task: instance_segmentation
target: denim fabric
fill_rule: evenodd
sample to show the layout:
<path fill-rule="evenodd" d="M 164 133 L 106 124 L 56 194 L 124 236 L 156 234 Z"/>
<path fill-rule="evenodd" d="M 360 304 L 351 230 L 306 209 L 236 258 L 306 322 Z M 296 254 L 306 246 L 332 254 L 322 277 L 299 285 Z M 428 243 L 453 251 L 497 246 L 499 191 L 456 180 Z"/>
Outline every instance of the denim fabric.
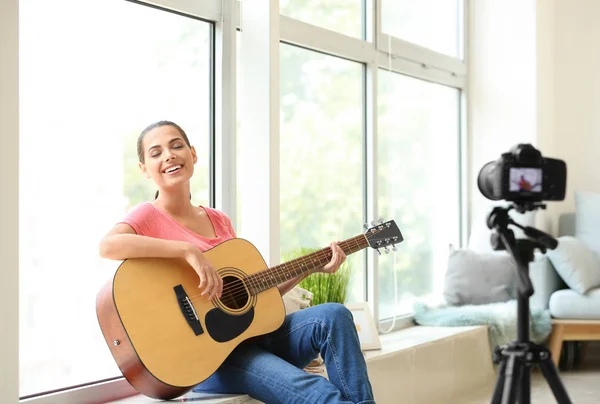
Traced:
<path fill-rule="evenodd" d="M 332 303 L 327 303 L 298 311 L 286 316 L 284 323 L 278 330 L 238 346 L 212 376 L 194 388 L 196 392 L 220 393 L 225 394 L 243 393 L 265 403 L 308 403 L 312 404 L 325 403 L 329 404 L 340 403 L 374 403 L 372 388 L 368 378 L 367 369 L 351 313 L 344 305 Z M 320 375 L 305 372 L 303 368 L 316 358 L 320 351 L 327 369 L 329 380 Z"/>

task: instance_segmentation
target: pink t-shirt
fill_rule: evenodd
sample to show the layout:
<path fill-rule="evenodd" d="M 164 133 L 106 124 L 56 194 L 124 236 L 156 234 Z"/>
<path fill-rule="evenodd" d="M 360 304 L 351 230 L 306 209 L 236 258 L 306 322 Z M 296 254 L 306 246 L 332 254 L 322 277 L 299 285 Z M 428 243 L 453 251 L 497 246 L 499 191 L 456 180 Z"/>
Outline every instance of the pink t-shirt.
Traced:
<path fill-rule="evenodd" d="M 178 222 L 166 213 L 155 207 L 152 203 L 144 202 L 134 207 L 125 217 L 120 223 L 125 223 L 131 226 L 137 234 L 155 238 L 188 242 L 196 246 L 202 251 L 206 251 L 227 240 L 236 237 L 231 221 L 227 215 L 217 210 L 207 207 L 201 206 L 206 212 L 213 226 L 217 238 L 209 238 L 201 236 L 184 226 Z"/>

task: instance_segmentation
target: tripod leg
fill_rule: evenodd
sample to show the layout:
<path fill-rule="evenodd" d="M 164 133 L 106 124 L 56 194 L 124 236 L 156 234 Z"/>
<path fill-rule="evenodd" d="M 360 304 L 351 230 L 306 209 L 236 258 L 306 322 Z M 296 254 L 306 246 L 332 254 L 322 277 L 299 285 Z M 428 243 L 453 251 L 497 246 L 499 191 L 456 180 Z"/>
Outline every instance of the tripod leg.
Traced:
<path fill-rule="evenodd" d="M 531 404 L 531 374 L 530 372 L 531 368 L 525 365 L 522 368 L 519 386 L 518 401 L 519 404 Z"/>
<path fill-rule="evenodd" d="M 491 404 L 501 404 L 502 394 L 504 388 L 505 378 L 506 361 L 504 359 L 498 367 L 498 371 L 496 383 L 492 397 Z"/>
<path fill-rule="evenodd" d="M 546 354 L 544 359 L 540 361 L 539 366 L 543 374 L 551 389 L 558 404 L 572 404 L 567 392 L 559 376 L 556 368 L 553 361 L 550 359 L 550 355 Z"/>
<path fill-rule="evenodd" d="M 516 404 L 516 394 L 521 374 L 521 370 L 522 364 L 516 359 L 514 355 L 510 355 L 506 366 L 504 387 L 502 400 L 502 404 Z"/>

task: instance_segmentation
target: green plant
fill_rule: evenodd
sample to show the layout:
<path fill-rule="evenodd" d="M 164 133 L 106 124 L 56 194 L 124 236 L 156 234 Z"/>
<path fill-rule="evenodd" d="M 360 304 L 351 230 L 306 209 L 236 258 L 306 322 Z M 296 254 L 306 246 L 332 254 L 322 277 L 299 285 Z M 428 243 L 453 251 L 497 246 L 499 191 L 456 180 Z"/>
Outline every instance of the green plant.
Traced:
<path fill-rule="evenodd" d="M 313 294 L 312 306 L 328 302 L 345 304 L 348 296 L 351 276 L 351 265 L 347 259 L 334 274 L 325 273 L 316 273 L 312 274 L 303 280 L 298 286 L 309 291 Z M 313 248 L 299 248 L 282 254 L 282 258 L 286 262 L 309 254 L 321 250 Z"/>

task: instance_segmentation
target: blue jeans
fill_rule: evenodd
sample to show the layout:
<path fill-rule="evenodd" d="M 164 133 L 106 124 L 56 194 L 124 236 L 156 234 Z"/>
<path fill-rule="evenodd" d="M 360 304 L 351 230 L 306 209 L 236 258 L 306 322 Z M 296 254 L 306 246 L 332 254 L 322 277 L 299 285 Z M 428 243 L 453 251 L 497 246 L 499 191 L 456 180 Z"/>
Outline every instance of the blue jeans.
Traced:
<path fill-rule="evenodd" d="M 218 393 L 225 394 L 243 393 L 265 403 L 328 403 L 374 403 L 372 388 L 368 378 L 367 369 L 351 313 L 344 305 L 332 303 L 326 303 L 298 311 L 287 315 L 282 326 L 276 331 L 240 345 L 234 350 L 214 374 L 193 389 L 197 392 Z M 319 351 L 324 360 L 329 380 L 320 375 L 306 372 L 302 369 L 318 356 Z"/>

